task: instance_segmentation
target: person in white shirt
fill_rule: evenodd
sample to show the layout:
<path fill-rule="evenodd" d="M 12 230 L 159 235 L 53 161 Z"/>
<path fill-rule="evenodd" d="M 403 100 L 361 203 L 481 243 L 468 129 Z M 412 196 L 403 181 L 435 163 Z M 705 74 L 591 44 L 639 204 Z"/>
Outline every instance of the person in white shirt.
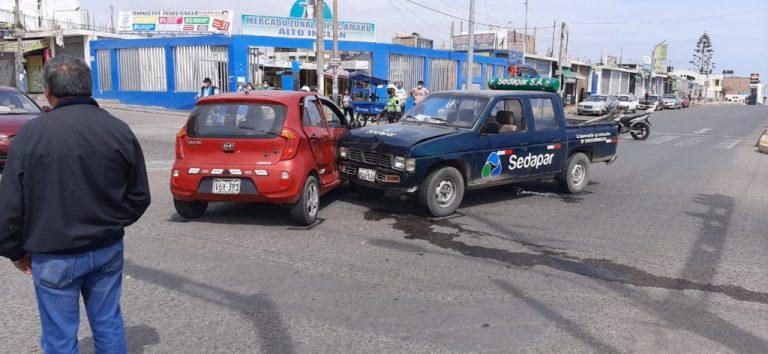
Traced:
<path fill-rule="evenodd" d="M 410 94 L 412 98 L 413 96 L 414 102 L 415 104 L 419 104 L 430 92 L 425 86 L 424 88 L 424 82 L 422 81 L 418 81 L 417 87 L 413 88 Z"/>
<path fill-rule="evenodd" d="M 400 103 L 401 107 L 401 112 L 404 112 L 408 94 L 404 88 L 403 89 L 403 85 L 404 85 L 402 81 L 396 83 L 396 86 L 395 95 L 398 99 Z"/>

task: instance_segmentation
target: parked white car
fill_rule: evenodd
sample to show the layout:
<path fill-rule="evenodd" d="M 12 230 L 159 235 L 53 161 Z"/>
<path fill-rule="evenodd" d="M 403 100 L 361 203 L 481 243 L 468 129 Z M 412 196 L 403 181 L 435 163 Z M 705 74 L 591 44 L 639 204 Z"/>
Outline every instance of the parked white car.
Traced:
<path fill-rule="evenodd" d="M 682 101 L 676 96 L 672 94 L 666 94 L 662 96 L 662 102 L 664 109 L 681 109 L 682 107 Z"/>
<path fill-rule="evenodd" d="M 577 105 L 577 114 L 580 115 L 590 114 L 605 115 L 618 109 L 618 101 L 614 95 L 591 95 Z"/>
<path fill-rule="evenodd" d="M 639 99 L 631 94 L 618 94 L 617 97 L 619 101 L 619 109 L 626 112 L 630 112 L 634 113 L 637 111 L 639 103 Z"/>

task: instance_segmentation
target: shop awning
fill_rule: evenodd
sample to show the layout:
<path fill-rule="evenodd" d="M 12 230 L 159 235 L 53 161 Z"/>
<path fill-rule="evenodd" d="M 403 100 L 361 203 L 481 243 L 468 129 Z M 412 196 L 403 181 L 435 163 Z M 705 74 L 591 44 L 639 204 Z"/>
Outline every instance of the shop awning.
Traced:
<path fill-rule="evenodd" d="M 579 80 L 586 80 L 586 77 L 578 73 L 574 73 L 571 69 L 567 68 L 563 68 L 562 70 L 565 81 L 566 80 L 571 79 L 568 81 Z"/>

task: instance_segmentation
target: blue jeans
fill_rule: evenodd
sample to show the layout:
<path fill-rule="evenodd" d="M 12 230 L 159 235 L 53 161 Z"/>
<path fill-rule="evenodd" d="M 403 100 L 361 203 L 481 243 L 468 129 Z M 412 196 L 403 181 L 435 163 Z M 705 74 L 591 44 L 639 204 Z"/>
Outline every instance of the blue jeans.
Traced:
<path fill-rule="evenodd" d="M 121 292 L 123 261 L 123 240 L 115 244 L 98 250 L 72 255 L 32 254 L 32 269 L 42 328 L 41 345 L 44 353 L 79 353 L 77 335 L 80 319 L 79 299 L 82 294 L 95 345 L 96 353 L 126 353 L 124 326 L 119 304 Z"/>

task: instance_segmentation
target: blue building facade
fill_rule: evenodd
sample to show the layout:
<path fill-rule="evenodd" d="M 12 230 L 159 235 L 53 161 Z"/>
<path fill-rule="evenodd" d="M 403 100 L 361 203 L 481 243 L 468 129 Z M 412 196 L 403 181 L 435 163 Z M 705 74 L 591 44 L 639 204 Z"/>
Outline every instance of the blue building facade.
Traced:
<path fill-rule="evenodd" d="M 249 64 L 250 48 L 265 47 L 308 51 L 313 49 L 315 41 L 310 39 L 300 39 L 236 35 L 229 37 L 186 37 L 119 40 L 100 40 L 91 42 L 90 46 L 95 98 L 113 99 L 125 104 L 156 106 L 174 109 L 191 109 L 195 103 L 195 97 L 203 77 L 212 72 L 218 73 L 221 79 L 213 83 L 227 91 L 236 91 L 238 81 L 249 76 Z M 402 81 L 403 77 L 391 78 L 395 66 L 407 62 L 411 69 L 416 65 L 422 80 L 427 84 L 440 82 L 442 90 L 461 89 L 466 81 L 466 53 L 416 48 L 393 44 L 361 42 L 339 42 L 339 50 L 343 52 L 370 52 L 370 72 L 372 76 L 394 81 Z M 490 78 L 505 75 L 507 71 L 506 59 L 484 56 L 475 56 L 472 81 L 475 88 L 485 89 Z M 287 89 L 299 89 L 286 81 Z M 331 41 L 326 41 L 325 48 L 331 48 Z M 451 78 L 447 82 L 443 76 Z"/>

